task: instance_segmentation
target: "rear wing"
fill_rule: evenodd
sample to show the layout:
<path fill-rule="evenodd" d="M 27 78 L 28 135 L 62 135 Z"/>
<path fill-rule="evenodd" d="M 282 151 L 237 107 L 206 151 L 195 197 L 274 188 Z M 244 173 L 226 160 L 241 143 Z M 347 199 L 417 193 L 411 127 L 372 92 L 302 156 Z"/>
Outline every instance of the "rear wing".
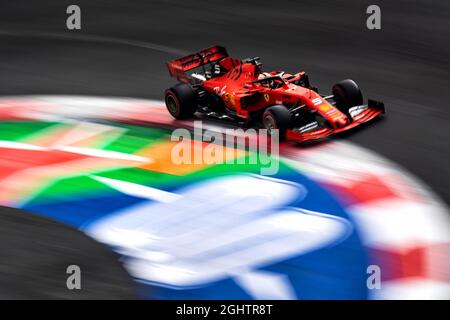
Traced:
<path fill-rule="evenodd" d="M 180 80 L 187 79 L 185 72 L 207 64 L 216 61 L 217 61 L 229 56 L 225 48 L 221 46 L 214 46 L 209 48 L 202 50 L 196 53 L 189 55 L 167 62 L 168 71 L 172 77 L 176 77 Z"/>

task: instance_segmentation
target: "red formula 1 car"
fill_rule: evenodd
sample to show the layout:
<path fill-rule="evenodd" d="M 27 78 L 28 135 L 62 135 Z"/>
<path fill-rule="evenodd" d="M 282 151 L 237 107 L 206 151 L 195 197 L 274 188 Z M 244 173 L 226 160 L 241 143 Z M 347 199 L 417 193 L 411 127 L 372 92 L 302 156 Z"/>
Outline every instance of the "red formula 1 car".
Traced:
<path fill-rule="evenodd" d="M 292 74 L 277 71 L 263 72 L 258 57 L 241 60 L 229 57 L 225 48 L 218 45 L 166 63 L 170 74 L 181 82 L 165 91 L 165 103 L 170 114 L 177 119 L 186 119 L 199 112 L 209 117 L 241 123 L 261 125 L 268 129 L 269 135 L 275 129 L 279 129 L 280 137 L 301 142 L 323 138 L 332 134 L 344 131 L 369 121 L 385 112 L 384 103 L 369 99 L 367 104 L 363 104 L 363 98 L 359 87 L 353 80 L 347 79 L 337 83 L 332 88 L 332 94 L 328 95 L 319 94 L 317 88 L 310 85 L 307 74 L 303 72 Z M 188 70 L 191 74 L 187 75 Z"/>

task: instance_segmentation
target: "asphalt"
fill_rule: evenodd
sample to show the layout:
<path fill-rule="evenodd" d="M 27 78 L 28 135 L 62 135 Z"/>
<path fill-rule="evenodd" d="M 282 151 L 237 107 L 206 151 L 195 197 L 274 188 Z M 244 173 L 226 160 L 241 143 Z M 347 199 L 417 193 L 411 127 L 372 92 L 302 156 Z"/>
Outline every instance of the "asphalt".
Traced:
<path fill-rule="evenodd" d="M 68 227 L 30 213 L 10 208 L 0 207 L 0 214 L 1 218 L 0 229 L 0 299 L 137 299 L 135 285 L 118 261 L 118 257 L 103 246 L 85 235 Z M 67 285 L 76 283 L 70 278 L 74 273 L 67 268 L 74 265 L 78 266 L 80 271 L 80 288 L 70 290 Z"/>
<path fill-rule="evenodd" d="M 78 0 L 82 15 L 82 30 L 70 31 L 66 28 L 66 8 L 73 1 L 32 1 L 17 0 L 1 2 L 0 10 L 0 95 L 35 94 L 79 94 L 135 97 L 161 99 L 164 89 L 174 83 L 169 77 L 164 62 L 180 54 L 193 51 L 215 44 L 222 44 L 236 57 L 260 56 L 266 68 L 293 72 L 305 69 L 309 73 L 311 81 L 323 91 L 328 93 L 333 83 L 345 78 L 351 78 L 358 82 L 365 96 L 385 101 L 388 113 L 384 120 L 342 138 L 370 149 L 394 161 L 425 182 L 446 202 L 450 204 L 450 143 L 449 73 L 450 67 L 450 1 L 403 0 L 395 1 L 380 0 L 375 3 L 381 8 L 381 30 L 367 30 L 366 25 L 366 8 L 373 2 L 368 0 L 346 1 L 236 1 L 214 2 L 202 0 L 176 1 L 172 0 L 130 1 L 109 0 L 96 1 Z"/>

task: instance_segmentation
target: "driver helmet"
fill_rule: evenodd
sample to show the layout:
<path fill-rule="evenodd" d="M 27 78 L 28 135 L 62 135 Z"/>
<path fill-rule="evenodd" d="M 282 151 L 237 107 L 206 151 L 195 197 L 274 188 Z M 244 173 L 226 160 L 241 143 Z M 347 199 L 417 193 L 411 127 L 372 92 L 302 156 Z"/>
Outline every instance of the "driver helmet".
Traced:
<path fill-rule="evenodd" d="M 271 76 L 271 74 L 267 72 L 261 72 L 258 76 L 258 80 L 260 80 Z M 263 86 L 269 86 L 271 85 L 273 81 L 269 81 L 271 82 L 261 83 Z"/>
<path fill-rule="evenodd" d="M 266 72 L 262 72 L 258 75 L 258 79 L 260 80 L 270 76 L 270 73 Z"/>

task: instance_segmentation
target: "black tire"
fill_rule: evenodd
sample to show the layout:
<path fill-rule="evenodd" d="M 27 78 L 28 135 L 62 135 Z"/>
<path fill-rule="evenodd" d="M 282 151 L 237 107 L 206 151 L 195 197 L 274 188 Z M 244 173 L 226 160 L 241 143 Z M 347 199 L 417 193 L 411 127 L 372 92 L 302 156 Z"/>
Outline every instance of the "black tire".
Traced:
<path fill-rule="evenodd" d="M 197 97 L 195 92 L 189 84 L 180 83 L 170 88 L 165 91 L 165 102 L 167 109 L 172 116 L 177 119 L 184 119 L 192 117 L 196 110 L 197 104 Z"/>
<path fill-rule="evenodd" d="M 291 115 L 288 109 L 283 105 L 273 105 L 265 110 L 262 117 L 263 126 L 268 130 L 269 136 L 274 128 L 279 130 L 279 137 L 281 141 L 285 138 L 286 130 L 291 128 L 291 121 L 292 123 Z"/>
<path fill-rule="evenodd" d="M 363 104 L 363 97 L 358 85 L 352 79 L 346 79 L 339 82 L 332 87 L 332 93 L 336 102 L 336 107 L 347 115 L 349 116 L 349 111 L 348 111 L 351 107 Z"/>

